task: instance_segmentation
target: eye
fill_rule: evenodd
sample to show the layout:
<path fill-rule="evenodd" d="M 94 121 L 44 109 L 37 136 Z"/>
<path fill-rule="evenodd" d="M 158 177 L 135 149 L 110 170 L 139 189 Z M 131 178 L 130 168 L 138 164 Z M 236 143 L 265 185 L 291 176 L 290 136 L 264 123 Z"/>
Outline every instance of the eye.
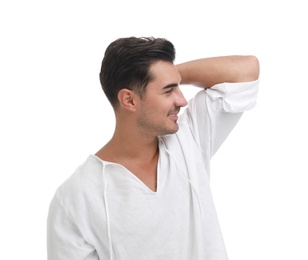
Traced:
<path fill-rule="evenodd" d="M 173 88 L 172 88 L 168 89 L 168 90 L 163 93 L 166 93 L 167 94 L 172 92 L 173 90 Z"/>

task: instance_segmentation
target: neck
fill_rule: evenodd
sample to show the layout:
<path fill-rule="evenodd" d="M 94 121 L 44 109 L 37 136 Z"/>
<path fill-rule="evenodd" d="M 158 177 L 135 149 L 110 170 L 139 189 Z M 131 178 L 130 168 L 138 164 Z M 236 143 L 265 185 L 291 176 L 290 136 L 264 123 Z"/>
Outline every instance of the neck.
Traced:
<path fill-rule="evenodd" d="M 95 154 L 103 160 L 120 164 L 125 167 L 142 181 L 147 186 L 152 190 L 156 192 L 157 178 L 157 168 L 159 155 L 158 142 L 158 136 L 152 136 L 148 133 L 146 133 L 135 127 L 136 125 L 126 119 L 125 124 L 120 125 L 118 122 L 114 134 L 111 140 L 99 151 Z"/>
<path fill-rule="evenodd" d="M 126 124 L 126 127 L 121 127 L 117 125 L 113 136 L 109 142 L 99 151 L 95 154 L 101 158 L 101 159 L 118 163 L 129 161 L 135 161 L 147 163 L 157 156 L 158 152 L 158 137 L 152 137 L 142 134 L 138 131 L 129 127 L 128 128 L 129 124 Z"/>

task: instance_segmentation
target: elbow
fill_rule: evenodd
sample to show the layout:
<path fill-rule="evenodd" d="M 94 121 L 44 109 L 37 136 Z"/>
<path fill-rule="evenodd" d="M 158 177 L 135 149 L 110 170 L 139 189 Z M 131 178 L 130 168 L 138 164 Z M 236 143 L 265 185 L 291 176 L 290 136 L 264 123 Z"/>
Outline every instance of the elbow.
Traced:
<path fill-rule="evenodd" d="M 245 82 L 254 81 L 258 80 L 259 76 L 260 67 L 258 58 L 256 56 L 252 55 L 247 55 L 243 56 L 235 56 L 234 60 L 235 62 L 233 63 L 235 68 L 232 73 L 233 73 L 233 77 L 231 82 Z"/>
<path fill-rule="evenodd" d="M 256 56 L 250 55 L 251 56 L 247 56 L 247 63 L 246 70 L 247 68 L 246 75 L 246 81 L 254 81 L 258 79 L 259 77 L 260 70 L 260 66 L 258 58 Z"/>

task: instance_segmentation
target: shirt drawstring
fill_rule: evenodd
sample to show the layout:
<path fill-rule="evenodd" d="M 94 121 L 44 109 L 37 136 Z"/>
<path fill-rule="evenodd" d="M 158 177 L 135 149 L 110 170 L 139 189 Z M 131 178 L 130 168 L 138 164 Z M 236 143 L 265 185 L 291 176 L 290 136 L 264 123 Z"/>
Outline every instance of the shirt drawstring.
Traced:
<path fill-rule="evenodd" d="M 200 212 L 201 218 L 204 219 L 203 209 L 202 207 L 200 198 L 199 193 L 195 185 L 190 179 L 187 175 L 184 174 L 184 173 L 179 166 L 176 160 L 166 146 L 165 142 L 160 138 L 159 139 L 163 144 L 165 148 L 166 151 L 171 158 L 173 160 L 181 175 L 181 176 L 189 182 L 191 187 L 195 194 L 197 199 Z"/>
<path fill-rule="evenodd" d="M 107 188 L 107 182 L 105 174 L 105 169 L 106 165 L 107 164 L 103 163 L 103 170 L 104 188 L 104 200 L 106 216 L 106 220 L 107 230 L 108 240 L 110 256 L 110 260 L 113 260 L 113 255 L 112 240 L 111 233 L 110 222 L 109 209 L 108 205 Z"/>

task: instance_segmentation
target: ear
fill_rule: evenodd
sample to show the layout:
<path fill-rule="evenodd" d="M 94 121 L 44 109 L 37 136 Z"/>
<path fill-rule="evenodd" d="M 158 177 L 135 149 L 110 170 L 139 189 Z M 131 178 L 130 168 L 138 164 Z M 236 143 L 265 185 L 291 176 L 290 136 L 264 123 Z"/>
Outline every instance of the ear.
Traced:
<path fill-rule="evenodd" d="M 131 111 L 135 111 L 136 109 L 136 101 L 137 95 L 132 91 L 128 89 L 124 88 L 125 89 L 121 89 L 118 93 L 118 98 L 120 106 Z"/>

